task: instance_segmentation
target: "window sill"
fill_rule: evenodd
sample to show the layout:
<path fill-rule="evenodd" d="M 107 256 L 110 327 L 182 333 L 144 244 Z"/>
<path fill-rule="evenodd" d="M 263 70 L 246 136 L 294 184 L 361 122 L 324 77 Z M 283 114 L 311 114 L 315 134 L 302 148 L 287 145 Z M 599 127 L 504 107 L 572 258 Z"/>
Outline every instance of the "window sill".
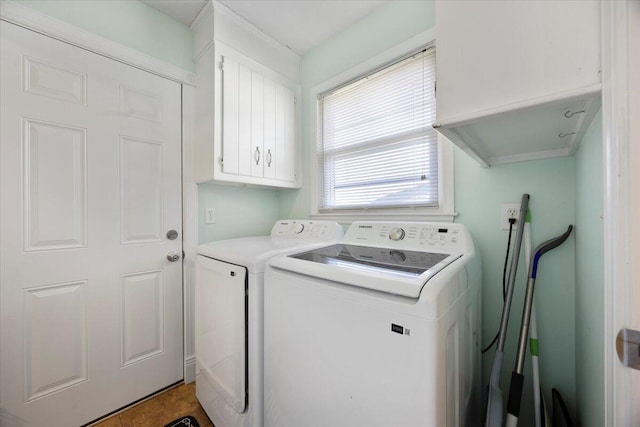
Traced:
<path fill-rule="evenodd" d="M 452 223 L 458 214 L 457 212 L 444 213 L 440 212 L 425 212 L 416 211 L 414 212 L 382 212 L 338 213 L 334 212 L 326 213 L 316 213 L 309 216 L 310 219 L 325 220 L 332 220 L 342 224 L 349 224 L 355 221 L 367 220 L 374 221 L 415 221 L 438 222 L 445 222 Z"/>

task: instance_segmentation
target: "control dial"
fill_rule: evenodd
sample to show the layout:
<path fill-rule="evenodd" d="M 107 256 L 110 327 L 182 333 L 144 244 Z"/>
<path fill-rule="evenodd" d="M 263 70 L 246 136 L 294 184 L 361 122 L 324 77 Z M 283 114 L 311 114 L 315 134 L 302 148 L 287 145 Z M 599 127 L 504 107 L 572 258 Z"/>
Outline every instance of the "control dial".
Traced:
<path fill-rule="evenodd" d="M 292 225 L 291 230 L 296 234 L 301 234 L 304 229 L 304 224 L 300 223 L 297 223 Z"/>
<path fill-rule="evenodd" d="M 390 257 L 394 262 L 398 263 L 405 262 L 407 257 L 406 256 L 404 252 L 396 250 L 391 250 L 389 253 Z"/>
<path fill-rule="evenodd" d="M 389 232 L 389 239 L 393 241 L 399 241 L 405 238 L 405 232 L 402 228 L 396 227 Z"/>

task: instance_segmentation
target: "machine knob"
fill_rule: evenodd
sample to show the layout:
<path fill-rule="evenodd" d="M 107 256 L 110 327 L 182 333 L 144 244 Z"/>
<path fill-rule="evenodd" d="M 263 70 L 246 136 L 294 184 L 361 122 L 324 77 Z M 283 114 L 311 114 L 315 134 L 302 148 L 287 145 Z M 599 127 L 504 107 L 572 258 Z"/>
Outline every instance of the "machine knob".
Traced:
<path fill-rule="evenodd" d="M 389 239 L 393 241 L 399 241 L 405 238 L 405 231 L 401 228 L 397 227 L 392 229 L 389 233 Z"/>
<path fill-rule="evenodd" d="M 404 252 L 396 250 L 391 250 L 389 253 L 392 260 L 397 263 L 404 262 L 405 262 L 407 257 L 406 256 Z"/>
<path fill-rule="evenodd" d="M 304 229 L 304 224 L 300 223 L 298 223 L 293 225 L 292 230 L 295 234 L 301 234 Z"/>

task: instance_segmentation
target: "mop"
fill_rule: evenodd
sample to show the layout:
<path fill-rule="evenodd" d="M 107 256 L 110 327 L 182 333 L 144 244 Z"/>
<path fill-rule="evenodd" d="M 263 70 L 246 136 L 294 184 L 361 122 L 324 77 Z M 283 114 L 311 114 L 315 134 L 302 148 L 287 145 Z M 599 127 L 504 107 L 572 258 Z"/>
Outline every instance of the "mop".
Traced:
<path fill-rule="evenodd" d="M 504 351 L 509 317 L 520 251 L 524 227 L 524 219 L 528 210 L 529 194 L 523 194 L 520 207 L 520 211 L 517 224 L 515 243 L 513 250 L 511 267 L 507 284 L 507 290 L 502 312 L 497 348 L 494 356 L 489 383 L 485 427 L 501 427 L 503 419 L 503 397 L 502 392 L 499 386 L 500 375 L 504 356 Z"/>
<path fill-rule="evenodd" d="M 507 416 L 506 427 L 513 427 L 517 426 L 520 408 L 524 379 L 523 373 L 526 350 L 526 344 L 529 332 L 529 326 L 532 310 L 534 289 L 539 260 L 543 254 L 561 245 L 568 238 L 573 228 L 571 224 L 563 235 L 562 235 L 544 242 L 536 248 L 530 265 L 522 319 L 515 368 L 512 374 L 509 394 L 507 406 Z"/>

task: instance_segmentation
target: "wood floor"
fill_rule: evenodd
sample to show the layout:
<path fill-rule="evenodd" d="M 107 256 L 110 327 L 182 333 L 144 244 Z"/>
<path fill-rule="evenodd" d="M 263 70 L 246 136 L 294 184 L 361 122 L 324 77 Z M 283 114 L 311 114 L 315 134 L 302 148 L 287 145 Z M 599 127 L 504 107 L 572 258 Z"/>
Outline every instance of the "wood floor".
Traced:
<path fill-rule="evenodd" d="M 119 413 L 90 426 L 93 427 L 162 427 L 178 418 L 189 415 L 193 416 L 197 420 L 201 427 L 213 427 L 213 425 L 198 402 L 195 396 L 195 383 L 183 384 L 168 390 L 146 401 L 140 403 Z"/>

